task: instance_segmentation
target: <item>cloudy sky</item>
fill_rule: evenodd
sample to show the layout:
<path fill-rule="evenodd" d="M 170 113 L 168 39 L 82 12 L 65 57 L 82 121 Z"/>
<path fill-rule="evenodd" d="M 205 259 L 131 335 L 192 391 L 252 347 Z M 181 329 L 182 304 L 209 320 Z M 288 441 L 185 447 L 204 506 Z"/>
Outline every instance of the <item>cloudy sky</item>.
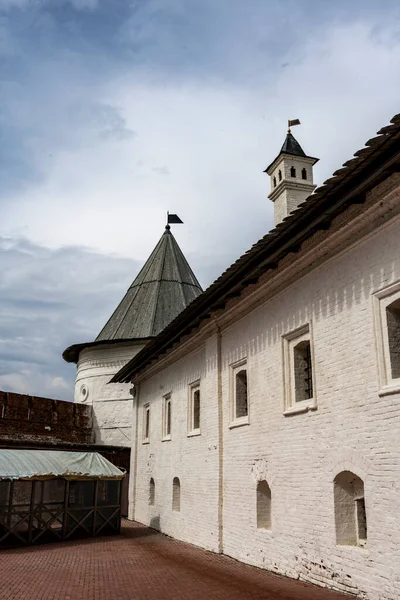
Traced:
<path fill-rule="evenodd" d="M 70 344 L 94 339 L 163 232 L 166 211 L 177 212 L 186 223 L 173 231 L 204 288 L 272 226 L 273 218 L 264 168 L 276 155 L 284 139 L 287 118 L 301 118 L 302 126 L 293 131 L 307 153 L 321 158 L 314 172 L 320 184 L 400 110 L 400 8 L 398 0 L 165 0 L 0 0 L 0 389 L 72 399 L 75 367 L 62 362 L 61 351 Z"/>

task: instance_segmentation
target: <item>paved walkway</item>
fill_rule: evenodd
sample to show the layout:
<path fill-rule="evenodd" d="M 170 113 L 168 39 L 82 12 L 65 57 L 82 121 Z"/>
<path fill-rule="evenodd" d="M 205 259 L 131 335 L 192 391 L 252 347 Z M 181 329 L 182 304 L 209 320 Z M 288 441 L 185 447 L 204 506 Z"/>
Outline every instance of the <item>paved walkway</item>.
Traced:
<path fill-rule="evenodd" d="M 214 554 L 166 537 L 141 525 L 124 521 L 121 536 L 106 537 L 9 550 L 0 551 L 0 600 L 7 600 L 223 600 L 345 600 L 351 597 L 285 578 L 243 564 L 224 556 Z"/>

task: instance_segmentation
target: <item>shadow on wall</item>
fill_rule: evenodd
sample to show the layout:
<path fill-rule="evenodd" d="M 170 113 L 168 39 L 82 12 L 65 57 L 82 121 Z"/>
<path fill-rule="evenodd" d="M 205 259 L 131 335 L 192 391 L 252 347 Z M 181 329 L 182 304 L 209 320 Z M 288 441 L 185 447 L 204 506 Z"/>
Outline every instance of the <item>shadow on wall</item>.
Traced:
<path fill-rule="evenodd" d="M 160 515 L 155 515 L 157 516 L 152 517 L 150 522 L 149 527 L 158 531 L 161 531 L 161 526 Z"/>

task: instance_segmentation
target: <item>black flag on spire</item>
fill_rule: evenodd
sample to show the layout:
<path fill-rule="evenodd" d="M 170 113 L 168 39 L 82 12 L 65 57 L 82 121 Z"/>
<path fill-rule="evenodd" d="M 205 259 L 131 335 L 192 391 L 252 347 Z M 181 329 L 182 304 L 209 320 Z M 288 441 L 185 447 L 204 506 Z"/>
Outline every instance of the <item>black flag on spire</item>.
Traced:
<path fill-rule="evenodd" d="M 167 224 L 183 224 L 183 222 L 179 217 L 177 214 L 170 214 L 168 211 L 167 216 Z"/>

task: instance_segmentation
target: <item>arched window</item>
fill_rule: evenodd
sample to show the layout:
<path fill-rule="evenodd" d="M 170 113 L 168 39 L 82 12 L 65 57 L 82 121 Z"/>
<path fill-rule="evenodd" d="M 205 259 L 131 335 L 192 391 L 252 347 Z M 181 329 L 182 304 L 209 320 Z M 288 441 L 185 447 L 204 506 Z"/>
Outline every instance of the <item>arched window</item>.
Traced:
<path fill-rule="evenodd" d="M 278 175 L 279 181 L 283 180 L 282 179 L 282 174 L 281 170 L 279 170 Z"/>
<path fill-rule="evenodd" d="M 301 174 L 302 174 L 302 178 L 303 180 L 307 180 L 307 172 L 306 168 L 303 168 Z"/>
<path fill-rule="evenodd" d="M 387 306 L 386 310 L 387 328 L 389 349 L 391 373 L 391 379 L 400 378 L 400 299 L 398 299 Z"/>
<path fill-rule="evenodd" d="M 345 471 L 338 474 L 334 480 L 334 494 L 336 537 L 336 543 L 342 545 L 364 545 L 367 539 L 367 524 L 364 493 L 364 483 L 358 476 L 349 471 Z"/>
<path fill-rule="evenodd" d="M 152 506 L 155 504 L 155 483 L 153 478 L 150 479 L 149 488 L 149 505 Z"/>
<path fill-rule="evenodd" d="M 296 175 L 296 171 L 295 167 L 292 166 L 290 169 L 290 173 L 291 177 L 294 177 L 295 179 Z"/>
<path fill-rule="evenodd" d="M 257 528 L 271 529 L 271 491 L 267 481 L 263 480 L 258 482 L 256 494 L 257 494 Z"/>
<path fill-rule="evenodd" d="M 273 184 L 275 188 L 277 184 L 276 180 L 276 178 L 274 175 L 273 180 Z"/>
<path fill-rule="evenodd" d="M 180 481 L 178 477 L 175 477 L 173 480 L 172 504 L 172 510 L 176 511 L 180 511 Z"/>

